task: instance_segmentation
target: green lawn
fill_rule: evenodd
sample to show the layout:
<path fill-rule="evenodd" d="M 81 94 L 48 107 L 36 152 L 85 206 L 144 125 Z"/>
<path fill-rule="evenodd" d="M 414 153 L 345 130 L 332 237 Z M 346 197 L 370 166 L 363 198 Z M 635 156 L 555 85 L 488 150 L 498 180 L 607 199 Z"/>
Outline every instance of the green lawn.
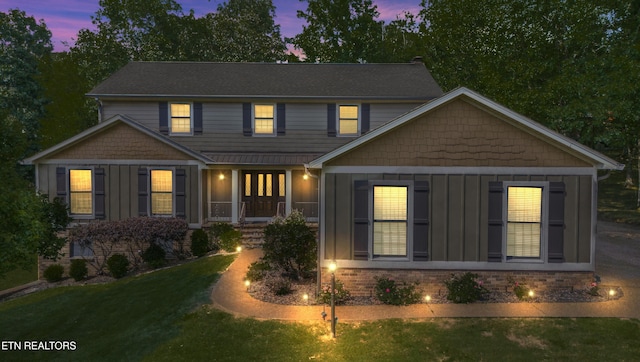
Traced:
<path fill-rule="evenodd" d="M 238 318 L 207 306 L 211 285 L 232 260 L 234 256 L 217 256 L 203 259 L 177 267 L 137 277 L 132 277 L 107 285 L 59 288 L 0 303 L 0 341 L 76 341 L 76 350 L 60 352 L 14 352 L 0 351 L 0 360 L 155 361 L 159 360 L 176 361 L 293 361 L 312 360 L 335 361 L 516 360 L 520 361 L 559 360 L 635 360 L 640 353 L 640 320 L 586 318 L 578 319 L 438 319 L 419 321 L 390 320 L 364 323 L 338 323 L 338 339 L 329 338 L 329 325 L 323 322 L 289 323 Z"/>
<path fill-rule="evenodd" d="M 37 260 L 34 255 L 32 267 L 30 269 L 26 270 L 20 268 L 9 272 L 0 278 L 0 291 L 22 285 L 34 281 L 38 280 L 37 264 Z"/>

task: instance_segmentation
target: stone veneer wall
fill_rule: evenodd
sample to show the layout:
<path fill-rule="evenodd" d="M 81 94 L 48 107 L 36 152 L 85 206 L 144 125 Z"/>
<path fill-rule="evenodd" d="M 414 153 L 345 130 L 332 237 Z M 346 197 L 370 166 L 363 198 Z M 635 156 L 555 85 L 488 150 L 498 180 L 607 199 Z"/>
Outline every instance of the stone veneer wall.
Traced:
<path fill-rule="evenodd" d="M 451 278 L 452 274 L 461 274 L 468 271 L 456 270 L 411 270 L 389 269 L 337 269 L 336 278 L 344 283 L 345 288 L 354 296 L 362 296 L 366 297 L 373 296 L 375 285 L 375 278 L 391 278 L 399 282 L 404 281 L 408 283 L 419 282 L 417 289 L 426 294 L 446 293 L 446 287 L 442 281 Z M 469 271 L 478 275 L 485 287 L 491 291 L 504 291 L 511 290 L 512 286 L 508 279 L 512 279 L 525 284 L 534 291 L 541 291 L 557 289 L 583 289 L 589 287 L 595 274 L 588 271 L 571 271 L 567 272 L 545 271 Z M 330 274 L 328 270 L 323 269 L 322 283 L 330 283 Z"/>

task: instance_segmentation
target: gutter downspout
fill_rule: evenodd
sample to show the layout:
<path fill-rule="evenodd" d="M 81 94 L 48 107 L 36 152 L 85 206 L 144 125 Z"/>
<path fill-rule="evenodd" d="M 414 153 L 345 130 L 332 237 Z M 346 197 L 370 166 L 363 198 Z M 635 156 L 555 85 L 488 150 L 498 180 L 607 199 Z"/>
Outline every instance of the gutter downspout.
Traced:
<path fill-rule="evenodd" d="M 103 120 L 103 105 L 101 101 L 98 97 L 94 98 L 98 106 L 97 114 L 98 118 L 98 123 L 101 123 Z"/>
<path fill-rule="evenodd" d="M 321 187 L 319 175 L 315 175 L 309 171 L 309 165 L 305 163 L 304 165 L 304 171 L 306 175 L 313 178 L 317 180 L 318 184 L 318 193 L 317 197 L 318 203 L 318 221 L 317 244 L 317 282 L 316 296 L 318 295 L 321 289 L 322 285 L 321 279 L 322 271 L 321 262 L 320 235 L 322 222 L 320 209 L 321 203 Z"/>

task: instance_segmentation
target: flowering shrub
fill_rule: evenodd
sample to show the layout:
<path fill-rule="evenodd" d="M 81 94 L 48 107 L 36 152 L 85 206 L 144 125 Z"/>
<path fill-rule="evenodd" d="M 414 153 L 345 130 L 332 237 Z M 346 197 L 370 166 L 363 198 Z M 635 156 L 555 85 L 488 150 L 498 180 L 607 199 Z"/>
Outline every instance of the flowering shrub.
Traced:
<path fill-rule="evenodd" d="M 489 292 L 484 286 L 482 281 L 478 280 L 478 274 L 467 272 L 459 276 L 454 274 L 453 273 L 449 280 L 445 280 L 444 283 L 448 290 L 447 299 L 452 301 L 455 303 L 470 303 L 482 299 Z"/>
<path fill-rule="evenodd" d="M 379 300 L 385 304 L 394 305 L 406 305 L 418 303 L 421 299 L 421 295 L 416 289 L 417 283 L 413 284 L 407 284 L 404 280 L 401 284 L 397 284 L 392 278 L 380 278 L 376 277 L 375 295 Z"/>
<path fill-rule="evenodd" d="M 522 300 L 528 297 L 528 294 L 529 288 L 527 288 L 526 284 L 515 281 L 512 277 L 508 277 L 508 282 L 512 285 L 512 289 L 514 293 L 519 300 Z"/>
<path fill-rule="evenodd" d="M 343 282 L 337 279 L 335 281 L 334 300 L 335 304 L 342 304 L 351 298 L 350 292 L 344 288 Z M 330 304 L 331 300 L 331 283 L 326 283 L 328 284 L 323 284 L 322 289 L 318 297 L 319 301 L 324 304 Z"/>

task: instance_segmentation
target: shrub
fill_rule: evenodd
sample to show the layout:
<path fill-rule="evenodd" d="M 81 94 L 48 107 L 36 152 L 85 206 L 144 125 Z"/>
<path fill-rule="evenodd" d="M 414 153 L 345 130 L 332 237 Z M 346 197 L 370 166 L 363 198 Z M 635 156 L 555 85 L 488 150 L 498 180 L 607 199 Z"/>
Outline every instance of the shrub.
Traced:
<path fill-rule="evenodd" d="M 280 276 L 275 276 L 277 277 L 269 278 L 266 283 L 267 287 L 276 295 L 280 296 L 285 295 L 292 293 L 292 285 L 290 280 L 284 277 Z"/>
<path fill-rule="evenodd" d="M 86 261 L 82 259 L 73 259 L 71 262 L 69 271 L 69 275 L 76 281 L 78 281 L 82 280 L 86 278 L 88 274 L 88 270 L 86 265 Z"/>
<path fill-rule="evenodd" d="M 294 210 L 290 215 L 285 218 L 276 218 L 264 229 L 264 242 L 263 247 L 264 255 L 264 259 L 276 267 L 282 269 L 287 273 L 294 275 L 298 278 L 303 278 L 316 267 L 317 251 L 316 235 L 307 224 L 301 212 Z"/>
<path fill-rule="evenodd" d="M 512 277 L 508 277 L 507 280 L 511 285 L 512 283 L 512 289 L 514 293 L 519 300 L 522 300 L 528 297 L 528 293 L 529 289 L 524 282 L 519 282 L 515 281 Z"/>
<path fill-rule="evenodd" d="M 240 244 L 241 237 L 242 235 L 240 231 L 234 229 L 232 225 L 228 223 L 222 222 L 218 222 L 213 224 L 210 228 L 210 233 L 211 245 L 216 251 L 221 249 L 227 252 L 231 252 L 235 251 Z"/>
<path fill-rule="evenodd" d="M 107 267 L 110 273 L 113 277 L 118 279 L 124 277 L 127 273 L 129 262 L 128 258 L 122 254 L 112 254 L 107 260 Z"/>
<path fill-rule="evenodd" d="M 52 282 L 57 282 L 63 279 L 64 269 L 63 265 L 57 264 L 52 264 L 46 268 L 43 274 L 44 278 L 49 282 L 54 283 Z"/>
<path fill-rule="evenodd" d="M 149 246 L 142 254 L 142 258 L 148 265 L 154 269 L 164 266 L 166 262 L 165 258 L 166 254 L 165 250 L 159 245 L 154 243 Z"/>
<path fill-rule="evenodd" d="M 453 274 L 449 280 L 445 280 L 444 283 L 448 290 L 447 299 L 452 301 L 455 303 L 470 303 L 483 298 L 489 291 L 484 287 L 482 282 L 477 279 L 479 275 L 467 272 L 460 276 Z"/>
<path fill-rule="evenodd" d="M 191 251 L 194 256 L 199 257 L 203 256 L 210 251 L 209 243 L 209 239 L 207 234 L 203 229 L 198 229 L 193 231 L 191 235 Z"/>
<path fill-rule="evenodd" d="M 247 280 L 254 282 L 262 280 L 265 276 L 267 272 L 271 271 L 271 266 L 266 261 L 260 260 L 262 261 L 257 261 L 250 264 L 248 268 L 245 278 Z"/>
<path fill-rule="evenodd" d="M 350 292 L 344 288 L 344 283 L 336 278 L 335 285 L 335 291 L 334 300 L 335 304 L 342 304 L 351 298 Z M 327 284 L 323 284 L 322 289 L 318 297 L 319 301 L 325 304 L 330 304 L 331 300 L 331 284 L 329 283 Z"/>
<path fill-rule="evenodd" d="M 421 295 L 416 289 L 417 284 L 407 284 L 404 280 L 401 284 L 397 284 L 392 278 L 380 278 L 376 277 L 375 295 L 379 300 L 385 304 L 394 305 L 406 305 L 418 303 L 421 299 Z"/>

